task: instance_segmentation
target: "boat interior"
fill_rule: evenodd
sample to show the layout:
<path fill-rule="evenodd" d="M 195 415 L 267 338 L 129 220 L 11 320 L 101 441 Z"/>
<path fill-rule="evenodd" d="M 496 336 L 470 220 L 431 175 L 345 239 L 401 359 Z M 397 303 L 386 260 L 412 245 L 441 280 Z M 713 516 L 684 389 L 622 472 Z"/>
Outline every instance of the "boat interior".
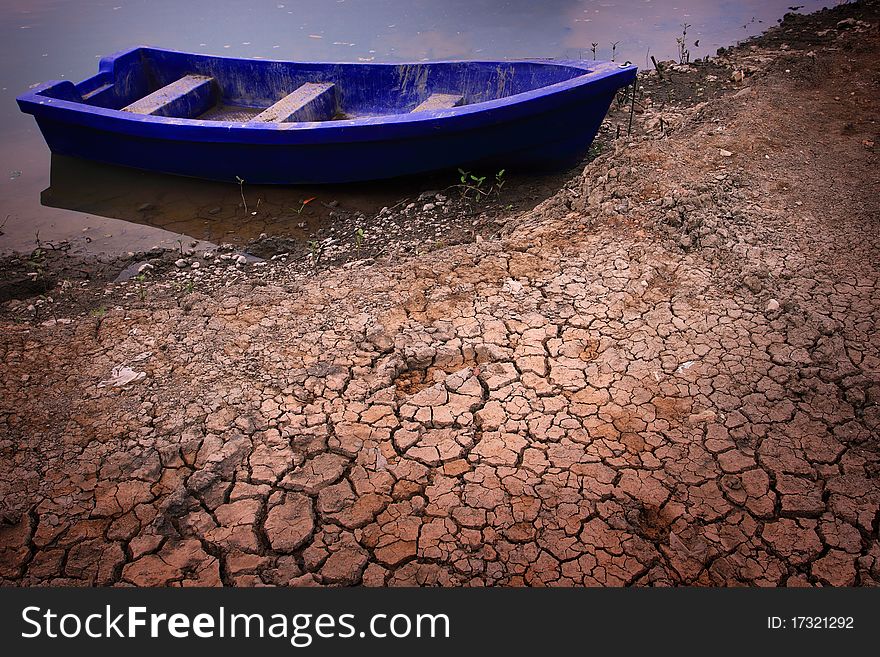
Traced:
<path fill-rule="evenodd" d="M 88 105 L 144 115 L 216 121 L 268 123 L 317 122 L 445 110 L 529 91 L 586 74 L 584 68 L 537 62 L 451 62 L 404 64 L 350 64 L 302 63 L 224 58 L 141 47 L 102 60 L 100 73 L 78 84 L 66 83 L 46 90 L 47 95 Z"/>

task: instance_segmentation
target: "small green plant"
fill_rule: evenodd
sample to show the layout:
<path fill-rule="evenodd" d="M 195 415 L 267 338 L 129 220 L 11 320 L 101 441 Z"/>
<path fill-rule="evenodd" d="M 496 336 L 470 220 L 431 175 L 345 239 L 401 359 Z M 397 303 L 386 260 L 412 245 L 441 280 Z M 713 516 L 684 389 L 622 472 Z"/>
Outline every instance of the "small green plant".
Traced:
<path fill-rule="evenodd" d="M 460 175 L 460 184 L 459 186 L 463 200 L 472 197 L 477 200 L 488 194 L 481 189 L 485 181 L 487 176 L 479 176 L 469 171 L 459 168 L 458 171 Z"/>
<path fill-rule="evenodd" d="M 36 248 L 31 252 L 30 259 L 31 263 L 34 264 L 41 263 L 47 253 L 47 251 L 40 238 L 40 234 L 39 230 L 35 230 L 35 240 Z"/>
<path fill-rule="evenodd" d="M 139 298 L 142 303 L 145 301 L 146 291 L 144 284 L 146 278 L 145 274 L 141 273 L 134 277 L 134 280 L 138 283 L 137 290 Z"/>
<path fill-rule="evenodd" d="M 100 320 L 105 317 L 107 313 L 107 309 L 103 306 L 99 306 L 99 307 L 92 309 L 90 315 Z"/>
<path fill-rule="evenodd" d="M 35 271 L 37 279 L 41 279 L 44 277 L 45 269 L 45 262 L 47 251 L 40 246 L 32 251 L 28 259 L 29 267 Z M 38 235 L 37 237 L 37 243 L 40 244 Z"/>
<path fill-rule="evenodd" d="M 301 201 L 301 206 L 297 209 L 293 209 L 298 215 L 302 213 L 307 205 L 318 198 L 316 197 L 311 197 Z"/>
<path fill-rule="evenodd" d="M 172 285 L 176 293 L 181 297 L 193 292 L 195 288 L 195 283 L 191 280 L 187 280 L 184 282 L 178 281 L 174 281 Z"/>
<path fill-rule="evenodd" d="M 501 191 L 504 186 L 506 182 L 505 175 L 506 170 L 501 168 L 495 175 L 495 188 L 496 194 L 500 196 Z"/>
<path fill-rule="evenodd" d="M 587 160 L 591 161 L 600 156 L 604 149 L 603 144 L 595 140 L 588 151 L 587 156 Z"/>
<path fill-rule="evenodd" d="M 359 227 L 355 232 L 355 242 L 356 254 L 359 259 L 360 256 L 360 252 L 365 236 L 365 232 L 363 228 Z"/>
<path fill-rule="evenodd" d="M 475 184 L 477 188 L 481 187 L 487 177 L 483 176 L 478 176 L 469 171 L 465 171 L 459 167 L 458 171 L 460 175 L 460 180 L 463 185 L 471 185 Z"/>
<path fill-rule="evenodd" d="M 486 185 L 487 175 L 478 175 L 472 172 L 459 168 L 459 187 L 461 195 L 464 200 L 472 199 L 478 201 L 486 198 L 492 195 L 500 196 L 501 191 L 506 183 L 505 174 L 506 170 L 502 169 L 495 173 L 493 183 Z"/>
<path fill-rule="evenodd" d="M 243 187 L 245 180 L 236 175 L 236 181 L 237 179 L 240 189 L 240 193 L 245 212 L 245 214 L 248 214 L 248 205 L 243 191 Z"/>
<path fill-rule="evenodd" d="M 308 241 L 308 246 L 313 267 L 316 271 L 323 253 L 323 248 L 318 240 L 314 239 Z"/>
<path fill-rule="evenodd" d="M 686 42 L 687 32 L 691 25 L 683 22 L 682 27 L 682 32 L 681 36 L 676 38 L 677 46 L 678 44 L 679 60 L 679 64 L 684 64 L 689 63 L 690 57 L 689 49 L 687 47 Z"/>

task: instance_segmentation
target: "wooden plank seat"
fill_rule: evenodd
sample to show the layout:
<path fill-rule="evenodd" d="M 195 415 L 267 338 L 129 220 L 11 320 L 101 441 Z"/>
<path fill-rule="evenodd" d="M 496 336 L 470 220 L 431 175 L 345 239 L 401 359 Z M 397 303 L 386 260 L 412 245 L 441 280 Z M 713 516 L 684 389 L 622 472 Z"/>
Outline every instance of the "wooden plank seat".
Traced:
<path fill-rule="evenodd" d="M 138 114 L 182 118 L 190 118 L 200 115 L 212 106 L 216 99 L 216 86 L 212 77 L 197 75 L 186 75 L 178 80 L 161 88 L 123 108 L 122 111 Z"/>
<path fill-rule="evenodd" d="M 431 95 L 411 111 L 412 113 L 426 111 L 447 109 L 451 109 L 462 104 L 464 100 L 463 95 L 453 94 L 436 93 Z"/>
<path fill-rule="evenodd" d="M 331 119 L 336 112 L 336 105 L 335 86 L 331 83 L 305 83 L 289 94 L 250 120 L 254 122 L 261 122 L 270 123 L 319 121 Z"/>

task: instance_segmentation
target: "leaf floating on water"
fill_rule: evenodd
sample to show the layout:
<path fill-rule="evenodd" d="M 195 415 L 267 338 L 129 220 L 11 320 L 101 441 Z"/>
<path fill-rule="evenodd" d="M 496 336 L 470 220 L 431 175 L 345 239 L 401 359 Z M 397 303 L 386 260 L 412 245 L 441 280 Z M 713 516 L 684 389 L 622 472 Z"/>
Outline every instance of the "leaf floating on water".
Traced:
<path fill-rule="evenodd" d="M 323 36 L 321 35 L 309 34 L 308 36 L 309 38 L 318 39 L 323 39 Z"/>

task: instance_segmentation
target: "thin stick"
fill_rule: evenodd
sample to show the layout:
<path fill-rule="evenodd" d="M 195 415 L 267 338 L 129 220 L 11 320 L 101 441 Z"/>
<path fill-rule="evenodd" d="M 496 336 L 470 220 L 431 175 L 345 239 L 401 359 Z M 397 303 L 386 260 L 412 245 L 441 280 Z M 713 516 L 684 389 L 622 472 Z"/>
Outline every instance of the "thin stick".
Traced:
<path fill-rule="evenodd" d="M 658 73 L 659 78 L 663 80 L 663 74 L 661 66 L 658 63 L 653 55 L 650 58 L 656 69 Z"/>

